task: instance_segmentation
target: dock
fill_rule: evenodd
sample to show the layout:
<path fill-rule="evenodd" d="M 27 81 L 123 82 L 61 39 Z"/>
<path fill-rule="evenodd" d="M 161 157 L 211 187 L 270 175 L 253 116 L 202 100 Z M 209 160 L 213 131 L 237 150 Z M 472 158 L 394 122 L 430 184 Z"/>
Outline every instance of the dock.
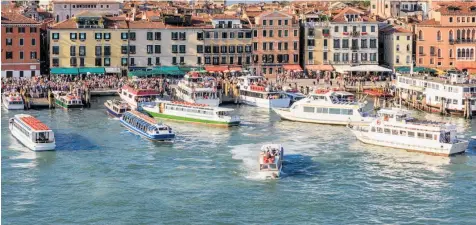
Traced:
<path fill-rule="evenodd" d="M 30 105 L 31 109 L 48 109 L 50 108 L 48 99 L 46 98 L 33 98 L 29 101 L 31 102 Z"/>
<path fill-rule="evenodd" d="M 118 90 L 116 89 L 106 89 L 102 90 L 92 90 L 91 92 L 91 96 L 117 96 L 118 94 Z"/>

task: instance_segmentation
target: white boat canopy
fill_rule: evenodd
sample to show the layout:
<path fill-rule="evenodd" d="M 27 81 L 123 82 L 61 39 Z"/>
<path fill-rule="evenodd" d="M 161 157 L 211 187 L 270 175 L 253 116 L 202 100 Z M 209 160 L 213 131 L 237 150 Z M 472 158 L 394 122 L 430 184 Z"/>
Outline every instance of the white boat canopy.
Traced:
<path fill-rule="evenodd" d="M 341 73 L 345 72 L 349 72 L 353 71 L 358 72 L 392 72 L 392 70 L 387 68 L 376 65 L 364 65 L 356 66 L 352 67 L 347 65 L 342 65 L 344 66 L 335 66 L 336 71 Z"/>

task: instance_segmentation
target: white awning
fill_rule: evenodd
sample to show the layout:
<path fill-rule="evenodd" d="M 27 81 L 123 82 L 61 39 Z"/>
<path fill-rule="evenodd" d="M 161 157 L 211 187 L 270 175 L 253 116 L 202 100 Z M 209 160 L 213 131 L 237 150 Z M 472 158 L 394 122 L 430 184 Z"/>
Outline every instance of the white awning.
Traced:
<path fill-rule="evenodd" d="M 336 72 L 341 73 L 343 73 L 347 71 L 351 71 L 352 70 L 348 70 L 352 67 L 348 65 L 333 65 L 334 68 Z"/>
<path fill-rule="evenodd" d="M 106 67 L 105 70 L 106 73 L 121 73 L 121 69 L 120 68 Z"/>
<path fill-rule="evenodd" d="M 392 72 L 392 70 L 384 67 L 382 67 L 378 65 L 359 65 L 361 66 L 350 67 L 349 70 L 344 70 L 347 71 L 351 71 L 368 72 Z"/>

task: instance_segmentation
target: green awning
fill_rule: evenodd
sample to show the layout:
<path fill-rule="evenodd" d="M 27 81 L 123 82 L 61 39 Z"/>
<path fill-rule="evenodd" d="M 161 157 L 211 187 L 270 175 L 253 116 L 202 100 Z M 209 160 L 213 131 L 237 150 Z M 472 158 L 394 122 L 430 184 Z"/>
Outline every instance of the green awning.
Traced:
<path fill-rule="evenodd" d="M 422 67 L 414 67 L 413 70 L 413 72 L 419 73 L 417 72 L 423 72 L 436 73 L 437 71 L 435 69 Z M 395 67 L 395 71 L 397 72 L 404 73 L 410 73 L 410 67 L 406 66 L 402 66 L 404 67 Z"/>
<path fill-rule="evenodd" d="M 105 69 L 102 67 L 87 67 L 83 68 L 79 68 L 79 73 L 83 74 L 84 73 L 88 73 L 88 72 L 92 74 L 96 73 L 97 74 L 103 74 L 105 73 Z"/>
<path fill-rule="evenodd" d="M 164 75 L 171 76 L 181 76 L 185 75 L 185 72 L 179 69 L 178 67 L 174 66 L 164 66 L 160 67 L 157 67 L 151 70 L 138 70 L 130 71 L 127 75 L 131 77 L 134 76 L 140 77 L 151 76 L 160 76 Z"/>
<path fill-rule="evenodd" d="M 180 70 L 186 73 L 187 73 L 191 71 L 202 73 L 206 73 L 207 71 L 202 68 L 204 67 L 192 67 L 188 66 L 190 67 L 179 67 Z"/>
<path fill-rule="evenodd" d="M 57 74 L 55 75 L 62 74 L 70 74 L 77 75 L 78 73 L 78 68 L 51 68 L 50 73 L 53 74 Z"/>

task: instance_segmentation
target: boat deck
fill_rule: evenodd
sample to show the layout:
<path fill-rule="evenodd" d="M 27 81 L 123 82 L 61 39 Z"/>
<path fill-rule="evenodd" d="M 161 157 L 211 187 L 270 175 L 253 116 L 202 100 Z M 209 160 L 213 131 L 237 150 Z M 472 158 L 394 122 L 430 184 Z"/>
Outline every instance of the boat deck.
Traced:
<path fill-rule="evenodd" d="M 39 120 L 34 117 L 30 116 L 22 116 L 24 117 L 20 117 L 21 121 L 25 123 L 25 124 L 29 126 L 34 130 L 50 130 L 50 128 Z"/>

